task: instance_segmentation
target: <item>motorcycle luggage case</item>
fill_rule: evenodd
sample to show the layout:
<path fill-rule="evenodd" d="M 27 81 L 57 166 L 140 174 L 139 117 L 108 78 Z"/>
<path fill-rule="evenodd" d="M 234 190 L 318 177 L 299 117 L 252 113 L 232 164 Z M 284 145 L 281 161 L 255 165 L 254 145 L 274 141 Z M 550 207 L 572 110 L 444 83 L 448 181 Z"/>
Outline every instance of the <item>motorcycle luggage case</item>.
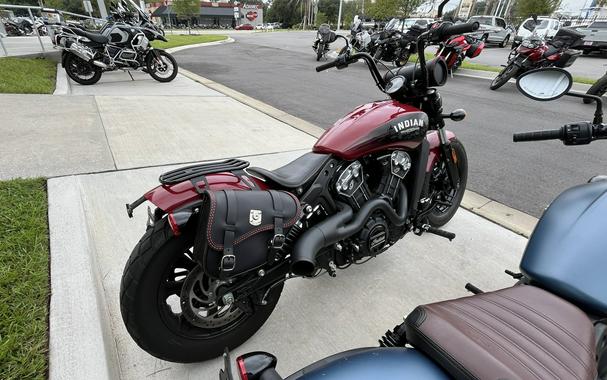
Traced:
<path fill-rule="evenodd" d="M 469 58 L 473 58 L 479 56 L 482 51 L 485 45 L 483 41 L 479 41 L 474 43 L 473 42 L 470 47 L 466 52 L 466 56 Z"/>
<path fill-rule="evenodd" d="M 559 60 L 555 63 L 555 66 L 558 67 L 563 68 L 571 66 L 575 61 L 581 54 L 581 51 L 573 50 L 569 49 L 565 51 L 564 51 L 561 56 Z"/>
<path fill-rule="evenodd" d="M 566 46 L 572 46 L 575 42 L 580 41 L 585 37 L 585 35 L 573 29 L 567 28 L 560 28 L 552 39 L 551 43 L 555 45 Z"/>
<path fill-rule="evenodd" d="M 203 267 L 204 272 L 214 278 L 229 278 L 259 268 L 267 262 L 272 252 L 282 246 L 290 228 L 301 217 L 302 209 L 297 198 L 288 192 L 271 190 L 265 191 L 240 191 L 230 190 L 212 191 L 208 190 L 203 193 L 205 198 L 200 216 L 194 247 L 194 257 Z"/>

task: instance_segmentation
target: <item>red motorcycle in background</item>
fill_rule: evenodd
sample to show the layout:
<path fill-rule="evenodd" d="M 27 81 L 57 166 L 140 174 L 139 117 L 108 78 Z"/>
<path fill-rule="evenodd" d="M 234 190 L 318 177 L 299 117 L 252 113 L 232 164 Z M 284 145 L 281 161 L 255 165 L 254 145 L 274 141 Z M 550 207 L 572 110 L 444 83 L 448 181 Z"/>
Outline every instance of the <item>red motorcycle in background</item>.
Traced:
<path fill-rule="evenodd" d="M 440 42 L 436 55 L 441 57 L 445 60 L 448 69 L 452 72 L 457 70 L 463 62 L 465 58 L 475 58 L 481 53 L 485 46 L 485 41 L 488 35 L 484 34 L 480 39 L 471 35 L 458 35 L 449 37 L 444 41 Z"/>
<path fill-rule="evenodd" d="M 523 41 L 510 52 L 508 63 L 494 79 L 490 85 L 490 90 L 497 90 L 512 78 L 516 78 L 525 72 L 534 69 L 545 67 L 556 67 L 563 68 L 571 66 L 582 52 L 578 50 L 572 50 L 581 45 L 584 35 L 572 29 L 562 27 L 550 41 L 545 41 L 543 38 L 533 35 Z"/>

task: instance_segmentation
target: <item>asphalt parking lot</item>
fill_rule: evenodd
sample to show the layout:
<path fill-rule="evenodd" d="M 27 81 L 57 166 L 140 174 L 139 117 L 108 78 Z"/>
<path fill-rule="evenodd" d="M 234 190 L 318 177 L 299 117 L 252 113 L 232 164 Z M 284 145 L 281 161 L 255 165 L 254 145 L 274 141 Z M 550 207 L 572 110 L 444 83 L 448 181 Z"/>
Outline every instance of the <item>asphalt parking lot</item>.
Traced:
<path fill-rule="evenodd" d="M 485 79 L 455 76 L 441 90 L 446 111 L 462 107 L 469 113 L 465 121 L 448 125 L 463 141 L 468 152 L 470 172 L 468 188 L 497 201 L 538 217 L 554 197 L 566 188 L 583 182 L 594 175 L 606 172 L 607 150 L 599 143 L 582 147 L 565 147 L 556 141 L 514 144 L 511 137 L 514 132 L 557 128 L 568 122 L 591 119 L 594 108 L 572 98 L 564 98 L 554 102 L 534 102 L 518 93 L 513 84 L 508 84 L 496 92 L 489 90 L 489 82 Z M 331 70 L 316 74 L 314 68 L 317 64 L 311 46 L 314 32 L 275 32 L 235 36 L 236 42 L 228 45 L 183 51 L 176 54 L 177 59 L 183 67 L 322 127 L 326 128 L 357 105 L 386 97 L 375 86 L 364 64 L 352 65 L 346 70 Z M 573 67 L 601 69 L 603 59 L 582 57 Z M 482 53 L 489 59 L 505 49 L 491 48 Z"/>

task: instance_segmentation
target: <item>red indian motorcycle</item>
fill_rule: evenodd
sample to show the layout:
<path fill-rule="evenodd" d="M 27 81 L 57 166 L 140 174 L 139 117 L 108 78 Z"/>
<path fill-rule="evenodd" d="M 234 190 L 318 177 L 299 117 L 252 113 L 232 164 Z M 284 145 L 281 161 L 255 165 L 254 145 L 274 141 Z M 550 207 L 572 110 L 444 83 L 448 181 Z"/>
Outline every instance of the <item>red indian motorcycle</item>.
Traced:
<path fill-rule="evenodd" d="M 334 277 L 337 270 L 360 263 L 383 252 L 411 231 L 418 235 L 428 232 L 451 239 L 456 236 L 439 228 L 453 217 L 463 197 L 467 176 L 467 157 L 463 146 L 452 132 L 445 129 L 444 118 L 460 122 L 466 115 L 462 109 L 443 115 L 441 96 L 433 86 L 442 86 L 447 79 L 447 67 L 440 56 L 427 63 L 421 53 L 418 67 L 403 67 L 382 77 L 372 57 L 366 53 L 350 54 L 347 49 L 337 60 L 318 67 L 317 71 L 346 67 L 360 59 L 366 62 L 377 85 L 391 99 L 361 105 L 338 121 L 320 137 L 311 152 L 276 170 L 250 167 L 248 162 L 236 159 L 184 167 L 161 175 L 159 186 L 126 207 L 129 215 L 146 200 L 157 206 L 154 212 L 150 208 L 147 230 L 131 254 L 123 274 L 120 295 L 122 317 L 129 333 L 139 346 L 156 357 L 175 362 L 196 362 L 221 355 L 225 347 L 234 348 L 248 339 L 262 326 L 278 302 L 285 280 L 298 276 L 313 277 L 325 271 Z M 479 24 L 453 25 L 446 23 L 427 31 L 427 40 L 436 42 L 450 35 L 474 31 Z M 425 40 L 419 40 L 418 49 L 423 53 Z"/>
<path fill-rule="evenodd" d="M 486 34 L 480 39 L 470 35 L 457 35 L 455 36 L 451 36 L 439 43 L 439 47 L 435 56 L 443 57 L 450 71 L 456 71 L 461 65 L 466 57 L 469 58 L 475 58 L 481 53 L 485 46 Z"/>
<path fill-rule="evenodd" d="M 500 88 L 512 78 L 516 78 L 525 72 L 534 69 L 545 67 L 556 67 L 563 68 L 571 66 L 582 52 L 570 49 L 575 48 L 582 42 L 584 35 L 572 29 L 566 28 L 561 28 L 555 35 L 551 41 L 545 41 L 540 37 L 534 35 L 524 40 L 510 52 L 507 64 L 493 80 L 490 86 L 490 90 L 496 90 Z"/>

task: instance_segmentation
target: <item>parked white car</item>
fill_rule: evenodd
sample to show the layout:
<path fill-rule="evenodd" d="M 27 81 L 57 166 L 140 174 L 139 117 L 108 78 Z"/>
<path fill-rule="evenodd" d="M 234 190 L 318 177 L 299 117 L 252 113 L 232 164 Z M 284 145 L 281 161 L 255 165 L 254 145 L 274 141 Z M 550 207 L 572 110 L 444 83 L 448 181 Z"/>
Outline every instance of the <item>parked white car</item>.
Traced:
<path fill-rule="evenodd" d="M 535 33 L 537 36 L 548 39 L 552 38 L 557 33 L 561 26 L 561 24 L 559 20 L 553 18 L 543 17 L 538 17 L 536 22 L 533 18 L 529 18 L 524 21 L 520 26 L 515 37 L 515 41 L 519 42 Z"/>
<path fill-rule="evenodd" d="M 402 19 L 398 21 L 398 23 L 392 28 L 395 30 L 401 30 L 404 32 L 408 31 L 412 26 L 416 24 L 423 27 L 427 27 L 430 24 L 434 22 L 434 20 L 430 18 L 405 18 L 407 19 Z"/>

